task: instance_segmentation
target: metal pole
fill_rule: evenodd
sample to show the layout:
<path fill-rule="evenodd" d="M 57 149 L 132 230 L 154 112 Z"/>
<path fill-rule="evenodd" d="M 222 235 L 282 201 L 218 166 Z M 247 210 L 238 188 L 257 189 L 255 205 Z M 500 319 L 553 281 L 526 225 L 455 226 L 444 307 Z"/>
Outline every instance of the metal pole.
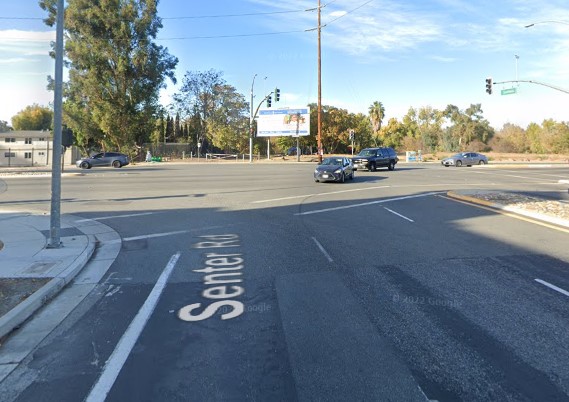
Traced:
<path fill-rule="evenodd" d="M 517 55 L 515 55 L 515 73 L 516 81 L 518 81 L 518 64 L 519 56 Z M 517 85 L 519 88 L 519 81 Z"/>
<path fill-rule="evenodd" d="M 52 173 L 51 192 L 50 236 L 47 248 L 57 248 L 61 247 L 60 234 L 61 223 L 60 219 L 61 209 L 61 171 L 62 139 L 62 100 L 63 78 L 63 52 L 64 6 L 64 0 L 57 0 L 55 63 L 55 79 L 54 102 L 54 120 L 53 143 Z"/>
<path fill-rule="evenodd" d="M 321 119 L 321 111 L 322 107 L 321 102 L 321 4 L 320 0 L 318 0 L 318 101 L 317 124 L 318 152 L 318 159 L 320 164 L 322 161 L 322 152 L 323 154 L 321 135 L 321 128 L 322 124 Z"/>
<path fill-rule="evenodd" d="M 254 105 L 253 107 L 254 93 L 254 84 L 257 74 L 255 74 L 253 78 L 251 87 L 250 96 L 250 115 L 249 136 L 249 146 L 250 150 L 249 155 L 249 163 L 252 163 L 253 138 L 253 111 Z"/>

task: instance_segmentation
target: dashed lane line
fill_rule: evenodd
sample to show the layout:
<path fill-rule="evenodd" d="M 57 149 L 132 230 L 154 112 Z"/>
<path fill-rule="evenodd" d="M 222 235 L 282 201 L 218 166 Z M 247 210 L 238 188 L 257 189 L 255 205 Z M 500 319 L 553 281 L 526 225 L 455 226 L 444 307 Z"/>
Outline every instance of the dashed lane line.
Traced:
<path fill-rule="evenodd" d="M 333 261 L 332 257 L 329 254 L 318 240 L 314 237 L 312 237 L 312 239 L 315 243 L 319 249 L 324 255 L 327 259 L 328 261 L 332 263 Z"/>
<path fill-rule="evenodd" d="M 566 295 L 564 296 L 569 296 L 569 291 L 567 291 L 552 284 L 540 279 L 533 279 L 537 282 L 560 293 Z"/>
<path fill-rule="evenodd" d="M 384 207 L 385 209 L 391 213 L 404 219 L 410 222 L 414 222 L 415 221 L 397 212 L 386 207 Z"/>

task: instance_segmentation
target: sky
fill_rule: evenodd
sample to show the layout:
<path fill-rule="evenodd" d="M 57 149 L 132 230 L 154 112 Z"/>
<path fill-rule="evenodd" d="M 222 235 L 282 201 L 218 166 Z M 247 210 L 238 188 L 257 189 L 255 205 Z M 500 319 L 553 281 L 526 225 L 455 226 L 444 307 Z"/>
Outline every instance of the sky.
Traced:
<path fill-rule="evenodd" d="M 565 0 L 321 0 L 321 82 L 322 104 L 367 114 L 370 106 L 377 100 L 385 106 L 385 121 L 391 118 L 401 119 L 411 108 L 430 107 L 443 110 L 449 103 L 464 111 L 472 104 L 481 104 L 483 115 L 496 130 L 508 122 L 525 128 L 531 122 L 541 124 L 545 118 L 569 122 L 569 2 Z M 164 22 L 156 41 L 179 60 L 176 70 L 177 84 L 168 81 L 161 95 L 162 102 L 167 105 L 178 90 L 186 73 L 216 70 L 249 101 L 253 88 L 255 106 L 277 86 L 281 92 L 281 100 L 272 107 L 304 107 L 309 103 L 316 103 L 318 94 L 318 69 L 317 0 L 282 1 L 262 0 L 160 0 L 157 12 Z M 41 20 L 46 16 L 36 0 L 0 0 L 0 119 L 11 123 L 12 116 L 31 104 L 48 105 L 53 102 L 53 93 L 46 90 L 48 75 L 54 76 L 54 61 L 49 57 L 50 41 L 55 41 L 55 29 L 45 26 Z M 506 81 L 533 81 L 526 82 L 494 84 L 492 96 L 485 93 L 485 81 L 488 76 L 498 83 Z M 502 95 L 501 90 L 515 87 L 516 94 Z"/>

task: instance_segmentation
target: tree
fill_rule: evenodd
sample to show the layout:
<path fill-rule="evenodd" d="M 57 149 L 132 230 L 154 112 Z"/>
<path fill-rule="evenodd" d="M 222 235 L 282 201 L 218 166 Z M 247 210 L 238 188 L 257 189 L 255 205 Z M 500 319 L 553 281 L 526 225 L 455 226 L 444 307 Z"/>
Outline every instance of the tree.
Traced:
<path fill-rule="evenodd" d="M 178 60 L 169 54 L 167 49 L 154 43 L 158 30 L 163 26 L 157 14 L 157 0 L 110 0 L 94 2 L 90 0 L 69 0 L 65 15 L 66 38 L 65 47 L 68 60 L 69 82 L 65 92 L 64 121 L 73 110 L 76 114 L 73 119 L 65 122 L 77 133 L 82 133 L 85 142 L 90 140 L 96 131 L 103 134 L 94 138 L 105 145 L 127 151 L 148 141 L 152 132 L 159 107 L 159 90 L 165 87 L 166 77 L 175 82 L 174 69 Z M 49 13 L 46 24 L 53 25 L 56 0 L 40 0 L 40 6 Z"/>
<path fill-rule="evenodd" d="M 166 120 L 166 125 L 163 139 L 164 143 L 169 142 L 173 142 L 174 134 L 174 122 L 173 118 L 168 115 L 167 119 Z"/>
<path fill-rule="evenodd" d="M 457 140 L 458 145 L 456 150 L 467 150 L 465 149 L 475 150 L 470 144 L 475 142 L 479 144 L 487 144 L 494 134 L 494 130 L 490 127 L 489 122 L 482 117 L 483 112 L 480 104 L 472 104 L 464 112 L 454 105 L 448 105 L 444 112 L 445 117 L 453 124 L 447 129 L 453 139 Z"/>
<path fill-rule="evenodd" d="M 506 123 L 496 134 L 489 143 L 489 144 L 493 151 L 497 152 L 514 153 L 523 153 L 528 152 L 530 148 L 528 138 L 525 130 L 517 125 Z"/>
<path fill-rule="evenodd" d="M 11 131 L 12 128 L 9 126 L 7 121 L 1 120 L 0 121 L 0 132 L 6 132 Z"/>
<path fill-rule="evenodd" d="M 382 103 L 376 100 L 369 108 L 369 115 L 373 130 L 374 137 L 376 140 L 376 146 L 380 139 L 378 136 L 380 132 L 383 120 L 385 116 L 385 109 Z"/>
<path fill-rule="evenodd" d="M 210 144 L 219 149 L 244 151 L 248 134 L 248 119 L 249 105 L 242 94 L 236 92 L 235 88 L 227 83 L 222 77 L 222 73 L 213 69 L 205 72 L 186 72 L 180 92 L 174 95 L 175 107 L 185 118 L 189 118 L 191 127 L 190 132 L 194 132 L 197 136 L 197 141 L 202 142 L 202 151 L 208 150 Z"/>
<path fill-rule="evenodd" d="M 12 124 L 15 130 L 51 130 L 53 119 L 53 112 L 50 108 L 38 105 L 39 104 L 35 104 L 28 106 L 12 117 Z"/>

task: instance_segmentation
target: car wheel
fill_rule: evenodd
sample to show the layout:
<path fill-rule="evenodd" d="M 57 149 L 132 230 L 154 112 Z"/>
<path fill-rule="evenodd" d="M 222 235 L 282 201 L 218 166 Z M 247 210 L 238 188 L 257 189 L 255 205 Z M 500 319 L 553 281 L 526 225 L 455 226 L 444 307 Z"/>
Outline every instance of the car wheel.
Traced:
<path fill-rule="evenodd" d="M 317 184 L 319 181 L 319 180 L 315 178 L 314 180 Z"/>
<path fill-rule="evenodd" d="M 376 164 L 374 163 L 370 163 L 369 171 L 374 172 L 376 171 Z"/>
<path fill-rule="evenodd" d="M 480 160 L 478 164 L 480 165 L 484 165 L 486 163 L 482 160 Z"/>
<path fill-rule="evenodd" d="M 122 166 L 121 162 L 117 160 L 115 160 L 114 162 L 113 160 L 112 166 L 115 168 L 121 168 Z"/>
<path fill-rule="evenodd" d="M 89 169 L 90 167 L 89 163 L 85 162 L 82 162 L 80 165 L 81 168 L 84 169 Z"/>
<path fill-rule="evenodd" d="M 459 160 L 455 162 L 455 166 L 460 167 L 462 166 L 462 161 Z"/>
<path fill-rule="evenodd" d="M 390 161 L 388 166 L 388 170 L 393 171 L 395 168 L 395 163 L 392 161 Z"/>
<path fill-rule="evenodd" d="M 345 182 L 345 174 L 343 171 L 340 178 L 340 182 L 343 183 Z"/>

